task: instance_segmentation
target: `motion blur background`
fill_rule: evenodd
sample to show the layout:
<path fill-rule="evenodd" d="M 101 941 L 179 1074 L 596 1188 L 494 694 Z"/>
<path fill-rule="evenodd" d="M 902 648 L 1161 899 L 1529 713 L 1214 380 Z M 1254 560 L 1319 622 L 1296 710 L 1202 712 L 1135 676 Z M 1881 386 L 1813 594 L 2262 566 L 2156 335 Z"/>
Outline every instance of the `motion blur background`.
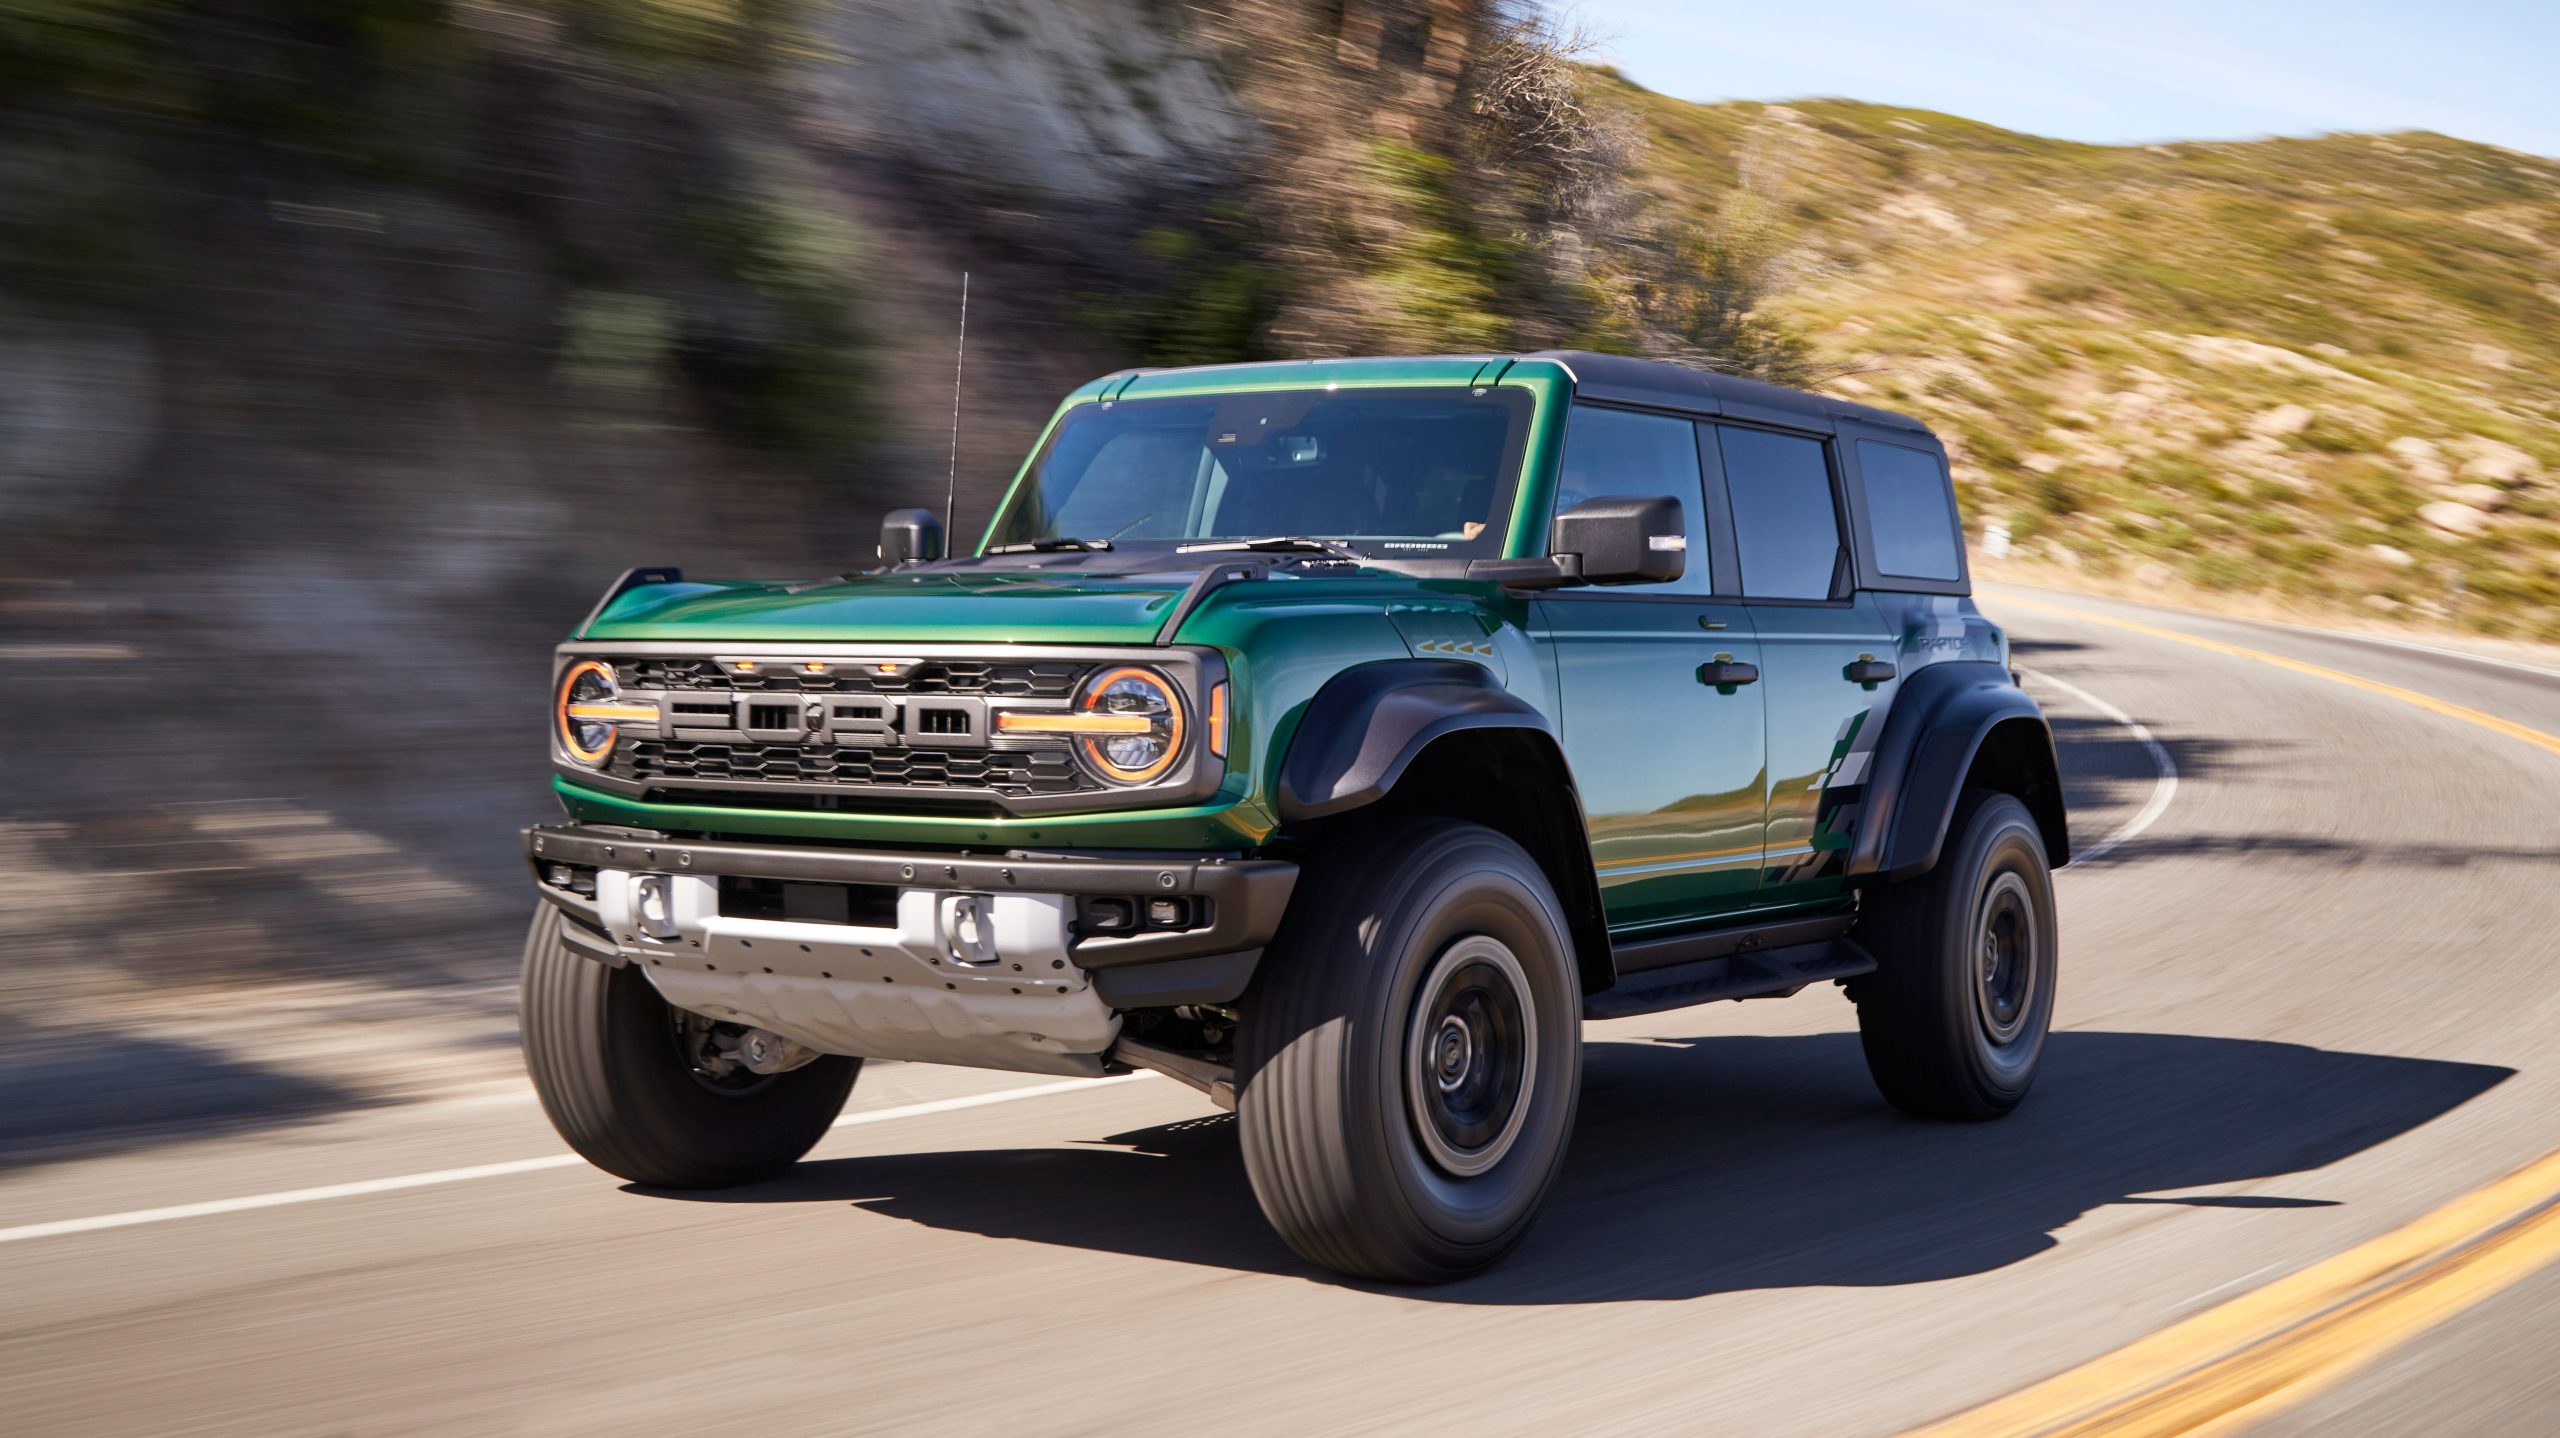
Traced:
<path fill-rule="evenodd" d="M 955 533 L 970 538 L 1060 392 L 1113 367 L 1339 353 L 1595 346 L 1712 364 L 1915 412 L 1948 439 L 1984 572 L 2219 605 L 2560 641 L 2560 162 L 2429 132 L 2093 145 L 1853 99 L 1693 103 L 1637 87 L 1609 59 L 1677 88 L 1679 42 L 1715 53 L 1717 7 L 1593 6 L 1587 20 L 1493 0 L 4 0 L 0 0 L 0 974 L 0 1149 L 51 1154 L 514 1079 L 509 978 L 525 909 L 513 826 L 546 816 L 541 715 L 549 648 L 624 566 L 816 577 L 868 563 L 881 510 L 943 497 L 960 271 L 973 272 Z"/>

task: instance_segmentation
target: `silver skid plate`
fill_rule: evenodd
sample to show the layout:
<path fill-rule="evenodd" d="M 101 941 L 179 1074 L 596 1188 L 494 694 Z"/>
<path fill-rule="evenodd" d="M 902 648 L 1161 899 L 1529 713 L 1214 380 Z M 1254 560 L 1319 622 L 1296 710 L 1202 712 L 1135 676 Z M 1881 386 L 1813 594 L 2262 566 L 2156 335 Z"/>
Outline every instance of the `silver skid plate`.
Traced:
<path fill-rule="evenodd" d="M 1068 955 L 1069 901 L 1061 895 L 955 893 L 920 889 L 900 891 L 894 928 L 727 917 L 719 913 L 716 881 L 702 876 L 607 870 L 598 872 L 598 908 L 620 950 L 674 1006 L 711 1017 L 761 1027 L 828 1053 L 1071 1075 L 1099 1075 L 1120 1023 Z"/>

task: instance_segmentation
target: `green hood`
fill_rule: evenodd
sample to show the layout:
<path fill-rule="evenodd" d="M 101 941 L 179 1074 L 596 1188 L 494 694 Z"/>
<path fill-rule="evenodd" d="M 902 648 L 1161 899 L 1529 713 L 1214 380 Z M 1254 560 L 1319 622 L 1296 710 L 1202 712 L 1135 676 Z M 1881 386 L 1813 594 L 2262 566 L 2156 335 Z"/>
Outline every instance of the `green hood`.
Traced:
<path fill-rule="evenodd" d="M 663 584 L 635 589 L 613 602 L 582 637 L 607 640 L 794 640 L 836 643 L 895 641 L 1147 644 L 1195 571 L 1185 572 L 1129 575 L 916 572 L 861 576 L 814 586 L 732 582 Z"/>

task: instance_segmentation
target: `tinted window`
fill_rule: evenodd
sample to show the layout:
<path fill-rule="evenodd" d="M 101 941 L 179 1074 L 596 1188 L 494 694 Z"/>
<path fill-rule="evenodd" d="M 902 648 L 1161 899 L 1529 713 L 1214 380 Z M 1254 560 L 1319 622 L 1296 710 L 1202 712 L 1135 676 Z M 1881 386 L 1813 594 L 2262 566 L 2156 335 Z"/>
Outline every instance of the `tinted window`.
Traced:
<path fill-rule="evenodd" d="M 1860 440 L 1858 447 L 1878 570 L 1889 575 L 1928 580 L 1956 580 L 1960 573 L 1960 542 L 1944 467 L 1936 456 L 1895 445 Z"/>
<path fill-rule="evenodd" d="M 1733 513 L 1744 595 L 1763 598 L 1824 599 L 1831 597 L 1842 554 L 1839 527 L 1824 449 L 1820 441 L 1762 431 L 1721 427 L 1717 428 Z"/>
<path fill-rule="evenodd" d="M 1487 392 L 1451 388 L 1274 391 L 1080 405 L 1066 415 L 993 527 L 998 546 L 1054 538 L 1111 539 L 1123 549 L 1201 540 L 1293 535 L 1337 539 L 1366 554 L 1427 559 L 1489 557 L 1502 551 L 1532 403 L 1525 391 L 1496 387 Z"/>
<path fill-rule="evenodd" d="M 1683 577 L 1644 588 L 1650 592 L 1707 593 L 1711 590 L 1702 477 L 1694 423 L 1680 418 L 1579 405 L 1572 409 L 1559 475 L 1556 509 L 1559 513 L 1586 499 L 1605 496 L 1634 498 L 1671 497 L 1680 502 L 1688 536 Z"/>

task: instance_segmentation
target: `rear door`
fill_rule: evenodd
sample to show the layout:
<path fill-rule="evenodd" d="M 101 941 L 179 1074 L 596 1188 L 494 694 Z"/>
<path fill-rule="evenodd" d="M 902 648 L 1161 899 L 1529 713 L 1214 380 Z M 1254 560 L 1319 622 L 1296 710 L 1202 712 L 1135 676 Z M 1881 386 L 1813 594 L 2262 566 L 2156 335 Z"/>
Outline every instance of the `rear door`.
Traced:
<path fill-rule="evenodd" d="M 1743 606 L 1716 594 L 1714 554 L 1698 430 L 1686 416 L 1576 404 L 1568 423 L 1556 509 L 1601 496 L 1676 498 L 1687 521 L 1686 571 L 1679 579 L 1658 584 L 1559 591 L 1538 600 L 1537 617 L 1556 653 L 1563 743 L 1584 804 L 1608 921 L 1622 932 L 1676 927 L 1751 906 L 1758 899 L 1764 805 L 1762 684 L 1701 682 L 1703 665 L 1755 666 L 1761 655 Z"/>
<path fill-rule="evenodd" d="M 1744 608 L 1760 644 L 1769 737 L 1761 901 L 1777 907 L 1811 904 L 1843 896 L 1853 808 L 1896 678 L 1889 676 L 1897 645 L 1873 596 L 1854 588 L 1838 473 L 1829 442 L 1820 436 L 1720 423 L 1712 427 L 1731 508 Z"/>

